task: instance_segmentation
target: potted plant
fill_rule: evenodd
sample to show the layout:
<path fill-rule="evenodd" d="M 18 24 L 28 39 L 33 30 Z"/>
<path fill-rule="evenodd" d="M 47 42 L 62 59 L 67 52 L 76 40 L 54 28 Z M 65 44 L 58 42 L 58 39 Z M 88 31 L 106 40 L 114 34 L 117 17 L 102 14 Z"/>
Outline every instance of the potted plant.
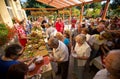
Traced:
<path fill-rule="evenodd" d="M 11 28 L 8 26 L 4 24 L 0 24 L 0 47 L 4 45 L 10 41 L 13 37 L 15 32 L 13 28 Z"/>

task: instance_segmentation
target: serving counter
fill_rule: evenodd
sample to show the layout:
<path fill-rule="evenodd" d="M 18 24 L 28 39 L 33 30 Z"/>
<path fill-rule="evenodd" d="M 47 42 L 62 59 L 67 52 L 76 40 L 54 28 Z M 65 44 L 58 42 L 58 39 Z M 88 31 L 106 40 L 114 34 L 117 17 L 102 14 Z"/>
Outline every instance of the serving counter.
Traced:
<path fill-rule="evenodd" d="M 34 60 L 31 64 L 35 63 L 34 64 L 35 66 L 33 70 L 32 68 L 32 70 L 28 72 L 27 77 L 27 79 L 53 79 L 54 75 L 53 77 L 53 72 L 51 64 L 49 59 L 48 52 L 45 41 L 44 40 L 43 34 L 41 30 L 42 29 L 40 29 L 37 27 L 35 27 L 33 31 L 32 31 L 30 35 L 28 35 L 28 39 L 29 38 L 23 54 L 20 59 L 23 60 L 29 60 L 25 62 L 27 64 L 33 59 L 41 57 L 44 58 L 38 63 L 37 64 Z"/>

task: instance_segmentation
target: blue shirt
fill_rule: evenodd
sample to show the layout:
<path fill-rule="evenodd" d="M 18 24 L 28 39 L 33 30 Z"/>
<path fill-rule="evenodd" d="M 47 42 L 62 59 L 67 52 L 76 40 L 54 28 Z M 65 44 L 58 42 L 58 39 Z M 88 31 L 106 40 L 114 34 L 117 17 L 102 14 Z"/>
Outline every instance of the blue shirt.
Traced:
<path fill-rule="evenodd" d="M 6 78 L 6 74 L 10 66 L 14 64 L 18 64 L 19 62 L 15 60 L 9 61 L 5 61 L 0 58 L 0 79 L 6 79 L 5 76 Z"/>
<path fill-rule="evenodd" d="M 70 41 L 68 38 L 65 38 L 63 42 L 64 42 L 65 45 L 69 45 Z"/>

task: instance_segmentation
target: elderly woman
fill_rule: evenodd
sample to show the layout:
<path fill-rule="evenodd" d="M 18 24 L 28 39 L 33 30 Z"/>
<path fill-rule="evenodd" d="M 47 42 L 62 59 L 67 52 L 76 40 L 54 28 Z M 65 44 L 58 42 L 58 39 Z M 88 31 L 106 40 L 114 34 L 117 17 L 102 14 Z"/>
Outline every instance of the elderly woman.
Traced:
<path fill-rule="evenodd" d="M 47 23 L 45 24 L 46 30 L 46 34 L 47 38 L 54 37 L 57 31 L 58 30 L 54 29 L 56 28 L 51 25 Z"/>
<path fill-rule="evenodd" d="M 63 41 L 65 45 L 69 46 L 70 44 L 70 40 L 61 33 L 59 32 L 56 33 L 56 38 L 59 40 Z"/>
<path fill-rule="evenodd" d="M 56 38 L 61 41 L 68 47 L 69 53 L 70 55 L 71 47 L 70 41 L 68 37 L 68 33 L 66 33 L 62 34 L 61 32 L 57 32 L 56 34 Z"/>
<path fill-rule="evenodd" d="M 75 60 L 74 65 L 75 69 L 76 67 L 75 71 L 76 73 L 75 74 L 78 78 L 79 79 L 83 79 L 83 73 L 85 65 L 86 62 L 90 55 L 91 49 L 89 45 L 88 45 L 86 41 L 86 36 L 84 34 L 80 34 L 75 37 L 76 44 L 74 50 L 72 50 L 72 54 Z"/>

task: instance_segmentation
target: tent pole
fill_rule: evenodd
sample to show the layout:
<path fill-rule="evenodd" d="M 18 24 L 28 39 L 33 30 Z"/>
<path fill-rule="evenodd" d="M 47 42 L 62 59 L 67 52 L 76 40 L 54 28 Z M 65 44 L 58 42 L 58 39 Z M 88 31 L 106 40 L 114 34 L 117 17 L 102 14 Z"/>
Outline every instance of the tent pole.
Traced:
<path fill-rule="evenodd" d="M 83 16 L 84 8 L 84 2 L 81 6 L 80 15 L 80 23 L 82 23 Z"/>
<path fill-rule="evenodd" d="M 110 0 L 107 0 L 103 13 L 102 20 L 106 20 L 105 19 L 107 12 L 110 2 Z"/>

